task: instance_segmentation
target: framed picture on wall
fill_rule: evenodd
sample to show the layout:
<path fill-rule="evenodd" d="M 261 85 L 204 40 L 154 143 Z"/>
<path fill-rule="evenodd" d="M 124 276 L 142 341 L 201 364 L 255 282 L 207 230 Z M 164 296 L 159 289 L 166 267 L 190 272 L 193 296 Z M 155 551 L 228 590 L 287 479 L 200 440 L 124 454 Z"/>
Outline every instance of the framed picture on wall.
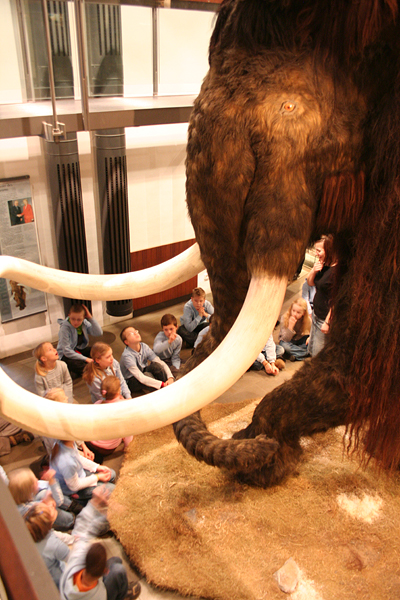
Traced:
<path fill-rule="evenodd" d="M 0 254 L 12 256 L 40 264 L 40 260 L 32 194 L 29 176 L 23 176 L 18 178 L 0 179 Z M 0 278 L 0 306 L 1 322 L 6 322 L 47 310 L 45 293 L 31 288 L 17 281 Z"/>

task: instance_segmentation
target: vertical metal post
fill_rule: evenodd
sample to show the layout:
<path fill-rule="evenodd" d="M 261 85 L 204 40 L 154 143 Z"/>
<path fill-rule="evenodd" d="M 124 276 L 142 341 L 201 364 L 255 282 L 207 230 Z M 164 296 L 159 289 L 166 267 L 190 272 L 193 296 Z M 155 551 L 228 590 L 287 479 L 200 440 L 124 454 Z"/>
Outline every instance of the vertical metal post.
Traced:
<path fill-rule="evenodd" d="M 88 131 L 90 130 L 89 123 L 89 105 L 88 82 L 86 56 L 84 28 L 84 0 L 74 0 L 77 40 L 81 90 L 81 102 L 82 108 L 83 128 Z"/>
<path fill-rule="evenodd" d="M 46 44 L 48 59 L 49 81 L 53 115 L 53 127 L 52 134 L 56 140 L 61 136 L 64 136 L 64 130 L 59 128 L 59 124 L 57 119 L 56 104 L 56 99 L 52 55 L 50 35 L 49 18 L 47 6 L 47 0 L 42 0 L 44 23 L 46 40 Z"/>
<path fill-rule="evenodd" d="M 159 75 L 158 68 L 159 60 L 158 52 L 159 54 L 158 35 L 158 8 L 152 7 L 152 31 L 153 53 L 153 96 L 158 96 L 158 79 Z"/>

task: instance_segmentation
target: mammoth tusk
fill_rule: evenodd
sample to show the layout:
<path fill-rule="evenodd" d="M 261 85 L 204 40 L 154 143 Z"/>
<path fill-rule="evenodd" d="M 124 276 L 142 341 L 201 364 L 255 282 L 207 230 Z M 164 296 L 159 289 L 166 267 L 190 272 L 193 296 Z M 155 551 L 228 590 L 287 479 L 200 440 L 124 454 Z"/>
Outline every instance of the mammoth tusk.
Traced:
<path fill-rule="evenodd" d="M 139 271 L 121 274 L 105 275 L 91 275 L 57 270 L 24 260 L 8 256 L 0 256 L 0 277 L 13 279 L 19 283 L 45 292 L 60 296 L 90 300 L 114 301 L 141 297 L 166 290 L 186 281 L 200 272 L 205 268 L 202 262 L 198 245 L 195 244 L 177 256 L 161 264 Z"/>
<path fill-rule="evenodd" d="M 274 326 L 283 302 L 288 278 L 252 278 L 244 305 L 234 325 L 223 341 L 209 357 L 192 371 L 176 382 L 146 396 L 145 400 L 133 399 L 111 404 L 89 405 L 63 404 L 44 399 L 25 390 L 13 382 L 0 368 L 0 412 L 10 421 L 30 431 L 58 439 L 109 439 L 147 432 L 172 423 L 204 407 L 228 389 L 250 366 L 264 345 Z M 264 317 L 266 305 L 269 313 Z"/>

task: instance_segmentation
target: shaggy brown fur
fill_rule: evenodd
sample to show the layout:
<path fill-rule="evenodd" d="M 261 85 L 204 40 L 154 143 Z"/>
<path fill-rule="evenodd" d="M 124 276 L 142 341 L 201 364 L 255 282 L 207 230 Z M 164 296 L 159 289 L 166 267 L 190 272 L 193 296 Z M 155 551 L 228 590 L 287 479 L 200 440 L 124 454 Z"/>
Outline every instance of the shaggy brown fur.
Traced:
<path fill-rule="evenodd" d="M 197 459 L 234 470 L 243 480 L 264 486 L 275 484 L 292 471 L 301 453 L 298 438 L 345 423 L 351 435 L 350 447 L 364 447 L 364 460 L 373 455 L 381 466 L 392 470 L 400 465 L 400 369 L 398 347 L 400 332 L 399 306 L 400 222 L 399 200 L 400 128 L 400 26 L 397 0 L 333 0 L 327 3 L 316 0 L 224 0 L 210 44 L 210 69 L 194 108 L 190 124 L 187 161 L 187 202 L 202 256 L 209 273 L 215 308 L 212 332 L 186 367 L 193 368 L 219 344 L 231 327 L 243 303 L 251 276 L 263 273 L 292 277 L 308 245 L 322 233 L 334 232 L 340 264 L 340 275 L 329 342 L 323 352 L 287 383 L 265 397 L 255 412 L 251 425 L 234 436 L 239 440 L 264 435 L 255 445 L 262 458 L 251 472 L 247 453 L 242 466 L 238 447 L 208 435 L 197 414 L 174 426 L 178 439 Z"/>

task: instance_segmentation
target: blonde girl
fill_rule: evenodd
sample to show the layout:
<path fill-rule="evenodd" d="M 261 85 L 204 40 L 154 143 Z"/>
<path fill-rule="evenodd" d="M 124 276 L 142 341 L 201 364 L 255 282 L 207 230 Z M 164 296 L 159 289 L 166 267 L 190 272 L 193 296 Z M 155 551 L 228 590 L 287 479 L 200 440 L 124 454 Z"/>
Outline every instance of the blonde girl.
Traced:
<path fill-rule="evenodd" d="M 72 380 L 65 362 L 59 360 L 59 356 L 57 351 L 50 342 L 43 342 L 34 349 L 34 357 L 36 358 L 35 371 L 35 385 L 37 394 L 43 397 L 51 388 L 62 388 L 66 395 L 69 403 L 73 403 L 73 387 Z"/>
<path fill-rule="evenodd" d="M 62 574 L 69 556 L 69 547 L 53 532 L 53 527 L 57 514 L 53 506 L 40 502 L 33 505 L 24 516 L 25 523 L 36 545 L 36 547 L 43 559 L 49 572 L 58 589 Z"/>
<path fill-rule="evenodd" d="M 119 379 L 114 376 L 107 376 L 102 380 L 101 387 L 101 392 L 103 400 L 96 402 L 99 403 L 112 403 L 125 400 L 124 399 L 121 393 L 121 388 Z M 110 454 L 120 445 L 123 440 L 124 444 L 125 451 L 133 438 L 133 436 L 129 436 L 124 438 L 118 438 L 110 440 L 99 440 L 87 442 L 88 447 L 101 453 L 106 456 Z"/>
<path fill-rule="evenodd" d="M 30 468 L 20 468 L 12 470 L 9 474 L 9 490 L 22 516 L 33 506 L 39 502 L 43 502 L 52 506 L 56 512 L 54 524 L 54 528 L 61 531 L 67 531 L 73 527 L 75 518 L 72 509 L 70 499 L 64 496 L 55 475 L 55 471 L 50 469 L 43 473 L 41 480 L 38 480 L 33 472 Z"/>
<path fill-rule="evenodd" d="M 101 393 L 101 384 L 103 379 L 107 376 L 114 376 L 118 378 L 122 392 L 122 396 L 127 399 L 131 398 L 131 394 L 124 378 L 121 372 L 120 366 L 118 362 L 113 356 L 112 348 L 108 345 L 102 342 L 96 342 L 91 349 L 91 357 L 93 362 L 87 364 L 84 370 L 82 377 L 86 382 L 89 388 L 91 395 L 91 401 L 95 403 L 104 399 Z"/>
<path fill-rule="evenodd" d="M 281 325 L 279 337 L 279 343 L 283 348 L 291 361 L 304 360 L 308 353 L 307 344 L 311 326 L 311 320 L 308 311 L 307 302 L 301 296 L 293 301 L 288 311 L 281 316 Z"/>
<path fill-rule="evenodd" d="M 116 486 L 112 485 L 116 478 L 116 474 L 114 470 L 86 458 L 79 453 L 76 442 L 69 440 L 58 440 L 52 450 L 50 461 L 50 468 L 55 470 L 55 475 L 60 485 L 63 494 L 69 497 L 73 495 L 82 503 L 86 504 L 91 497 L 96 486 L 105 483 L 112 489 Z"/>

